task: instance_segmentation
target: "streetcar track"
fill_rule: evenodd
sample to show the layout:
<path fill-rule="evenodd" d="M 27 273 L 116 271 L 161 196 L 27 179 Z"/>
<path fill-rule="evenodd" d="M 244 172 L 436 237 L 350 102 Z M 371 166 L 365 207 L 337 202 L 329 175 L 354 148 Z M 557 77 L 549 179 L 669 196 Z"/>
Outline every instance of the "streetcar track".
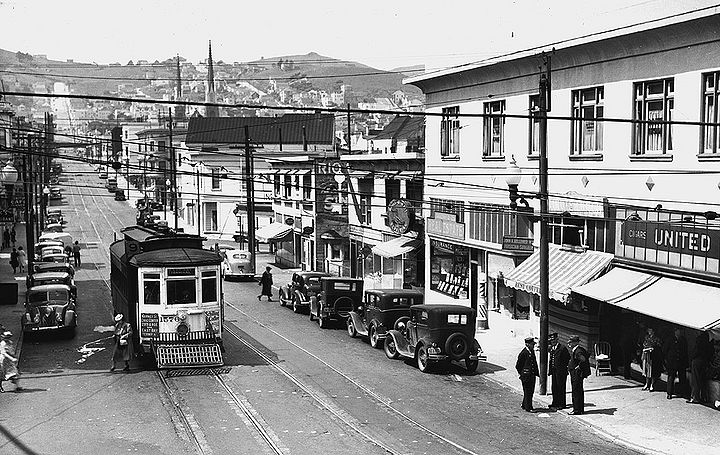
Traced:
<path fill-rule="evenodd" d="M 444 442 L 465 453 L 472 455 L 478 455 L 477 453 L 441 435 L 394 407 L 391 400 L 383 397 L 378 394 L 304 348 L 250 315 L 231 303 L 227 301 L 225 303 L 254 323 L 267 330 L 320 363 L 356 387 L 383 407 L 421 431 L 435 438 Z M 315 399 L 319 404 L 335 415 L 335 410 L 329 408 L 317 394 L 306 386 L 292 374 L 288 372 L 260 350 L 226 327 L 226 331 L 254 352 L 274 368 Z M 362 431 L 355 428 L 342 417 L 338 415 L 340 419 L 372 442 L 391 453 L 399 453 L 385 447 L 382 443 L 376 443 L 372 437 L 368 437 Z"/>

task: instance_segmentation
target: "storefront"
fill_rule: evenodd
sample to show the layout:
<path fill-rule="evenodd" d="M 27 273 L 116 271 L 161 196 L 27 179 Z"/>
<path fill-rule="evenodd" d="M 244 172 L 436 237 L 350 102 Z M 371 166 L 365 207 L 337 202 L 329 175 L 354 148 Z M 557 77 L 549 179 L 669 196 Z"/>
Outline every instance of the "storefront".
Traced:
<path fill-rule="evenodd" d="M 468 247 L 437 240 L 430 240 L 430 289 L 453 299 L 464 300 L 469 300 L 469 269 L 470 259 Z"/>

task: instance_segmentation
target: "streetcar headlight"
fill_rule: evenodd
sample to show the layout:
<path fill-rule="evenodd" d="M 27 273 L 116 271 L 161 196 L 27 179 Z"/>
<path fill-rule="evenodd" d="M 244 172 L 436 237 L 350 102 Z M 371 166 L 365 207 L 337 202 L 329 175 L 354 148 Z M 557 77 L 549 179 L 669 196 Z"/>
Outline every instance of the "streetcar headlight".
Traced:
<path fill-rule="evenodd" d="M 176 332 L 178 336 L 183 337 L 187 336 L 190 330 L 188 325 L 184 322 L 180 322 L 176 328 Z"/>

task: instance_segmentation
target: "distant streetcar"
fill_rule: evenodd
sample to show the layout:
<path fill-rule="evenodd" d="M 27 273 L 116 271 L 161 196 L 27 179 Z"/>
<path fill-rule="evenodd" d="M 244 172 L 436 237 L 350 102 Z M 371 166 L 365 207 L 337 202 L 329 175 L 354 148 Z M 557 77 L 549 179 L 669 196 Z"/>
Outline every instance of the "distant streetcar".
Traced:
<path fill-rule="evenodd" d="M 221 283 L 222 257 L 216 252 L 202 248 L 203 237 L 183 233 L 163 232 L 146 227 L 134 226 L 122 230 L 123 238 L 110 245 L 111 271 L 111 288 L 114 313 L 122 313 L 133 328 L 134 343 L 141 353 L 153 356 L 158 368 L 179 368 L 222 365 L 224 305 Z"/>

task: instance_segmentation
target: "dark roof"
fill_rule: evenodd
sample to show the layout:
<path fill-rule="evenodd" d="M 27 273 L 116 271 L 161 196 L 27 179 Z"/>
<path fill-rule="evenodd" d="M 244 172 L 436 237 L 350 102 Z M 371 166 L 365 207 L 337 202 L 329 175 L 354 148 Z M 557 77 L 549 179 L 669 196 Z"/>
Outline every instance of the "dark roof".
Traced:
<path fill-rule="evenodd" d="M 364 283 L 364 280 L 359 278 L 354 278 L 340 277 L 332 276 L 330 277 L 321 277 L 321 280 L 327 281 L 340 282 L 357 282 Z"/>
<path fill-rule="evenodd" d="M 330 275 L 324 272 L 310 271 L 300 271 L 302 272 L 297 272 L 297 275 L 304 277 L 302 278 L 313 277 L 329 277 Z"/>
<path fill-rule="evenodd" d="M 461 306 L 463 305 L 443 304 L 424 304 L 422 305 L 413 305 L 411 309 L 425 310 L 429 312 L 439 312 L 462 313 L 469 314 L 474 311 L 471 307 Z"/>
<path fill-rule="evenodd" d="M 398 115 L 379 133 L 371 139 L 411 139 L 423 136 L 424 134 L 424 119 L 420 116 L 402 116 Z"/>
<path fill-rule="evenodd" d="M 368 289 L 364 292 L 371 294 L 379 295 L 384 296 L 390 296 L 413 297 L 424 296 L 424 292 L 417 290 L 404 289 L 390 288 L 384 289 Z"/>
<path fill-rule="evenodd" d="M 56 290 L 63 290 L 70 291 L 70 287 L 64 284 L 44 284 L 46 285 L 35 286 L 31 287 L 27 292 L 46 292 Z"/>
<path fill-rule="evenodd" d="M 202 249 L 180 248 L 170 248 L 145 252 L 133 256 L 130 262 L 138 267 L 159 266 L 169 267 L 188 266 L 217 265 L 222 262 L 222 257 L 216 252 Z"/>
<path fill-rule="evenodd" d="M 186 140 L 186 144 L 245 144 L 244 126 L 248 126 L 249 137 L 251 144 L 287 144 L 334 144 L 334 116 L 330 114 L 286 114 L 280 117 L 238 117 L 190 118 Z M 305 131 L 305 140 L 303 136 L 303 126 Z"/>

